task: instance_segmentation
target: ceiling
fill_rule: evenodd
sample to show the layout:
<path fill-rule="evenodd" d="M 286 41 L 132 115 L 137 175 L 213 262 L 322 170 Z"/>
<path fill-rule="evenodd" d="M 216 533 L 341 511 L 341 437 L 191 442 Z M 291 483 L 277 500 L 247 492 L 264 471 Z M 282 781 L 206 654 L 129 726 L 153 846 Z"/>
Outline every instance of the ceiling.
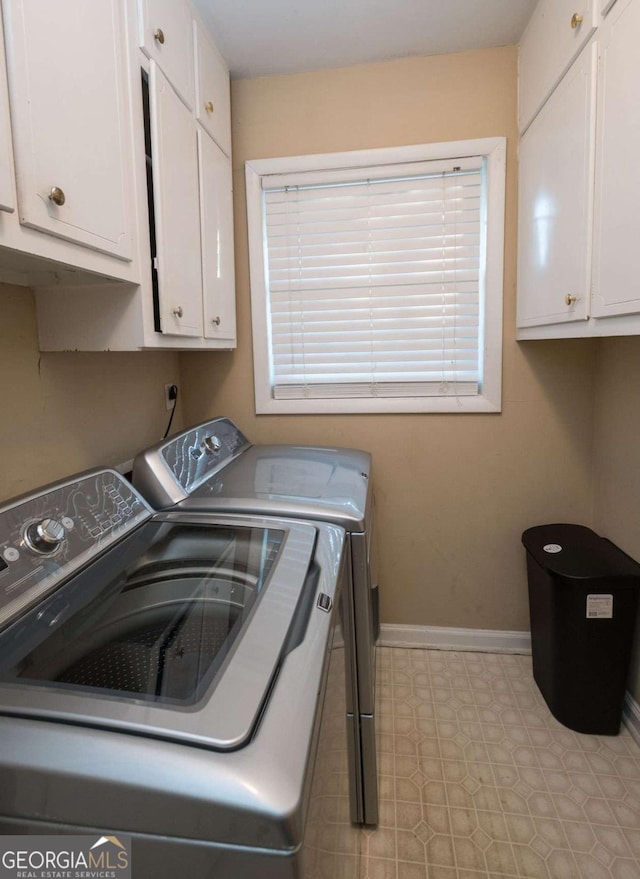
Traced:
<path fill-rule="evenodd" d="M 319 0 L 194 0 L 205 22 L 209 26 L 234 78 L 281 74 L 351 65 L 412 56 L 438 54 L 517 44 L 537 0 Z"/>

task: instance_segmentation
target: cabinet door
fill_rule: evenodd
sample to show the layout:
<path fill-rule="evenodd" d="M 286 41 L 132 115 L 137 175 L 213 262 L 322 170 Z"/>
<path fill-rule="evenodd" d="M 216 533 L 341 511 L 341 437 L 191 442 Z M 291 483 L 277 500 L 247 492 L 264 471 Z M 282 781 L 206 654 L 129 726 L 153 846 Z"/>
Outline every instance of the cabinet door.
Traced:
<path fill-rule="evenodd" d="M 11 149 L 11 135 L 4 51 L 4 42 L 2 17 L 0 13 L 0 210 L 11 212 L 15 210 L 13 187 L 13 173 Z"/>
<path fill-rule="evenodd" d="M 521 41 L 519 63 L 519 129 L 523 132 L 586 43 L 596 28 L 599 11 L 598 6 L 599 0 L 539 0 Z"/>
<path fill-rule="evenodd" d="M 603 16 L 606 14 L 616 1 L 617 0 L 600 0 L 600 9 Z"/>
<path fill-rule="evenodd" d="M 139 0 L 139 44 L 147 56 L 155 61 L 181 97 L 191 109 L 194 105 L 194 84 L 192 38 L 192 20 L 188 5 L 182 0 Z"/>
<path fill-rule="evenodd" d="M 200 168 L 203 289 L 204 301 L 204 334 L 206 338 L 226 340 L 235 345 L 236 331 L 232 185 L 231 162 L 204 131 L 198 130 Z"/>
<path fill-rule="evenodd" d="M 521 139 L 520 148 L 518 290 L 518 326 L 523 327 L 587 319 L 588 315 L 592 218 L 592 194 L 595 112 L 596 47 L 587 47 Z"/>
<path fill-rule="evenodd" d="M 231 156 L 230 91 L 229 74 L 225 64 L 204 28 L 194 20 L 194 38 L 196 65 L 196 115 L 199 120 L 227 156 Z"/>
<path fill-rule="evenodd" d="M 596 317 L 640 312 L 640 298 L 635 261 L 640 240 L 640 102 L 638 98 L 638 85 L 640 81 L 640 55 L 638 51 L 638 35 L 640 31 L 640 0 L 618 0 L 602 26 L 598 81 L 598 106 L 596 154 L 595 218 L 592 314 Z"/>
<path fill-rule="evenodd" d="M 150 100 L 153 192 L 156 236 L 160 319 L 162 332 L 173 335 L 202 336 L 203 325 L 198 166 L 196 128 L 195 119 L 152 60 L 150 64 Z"/>
<path fill-rule="evenodd" d="M 53 4 L 48 0 L 4 0 L 4 11 L 19 214 L 21 223 L 128 260 L 132 251 L 129 208 L 131 141 L 129 130 L 130 119 L 124 83 L 125 65 L 122 50 L 124 36 L 120 0 L 59 0 Z"/>

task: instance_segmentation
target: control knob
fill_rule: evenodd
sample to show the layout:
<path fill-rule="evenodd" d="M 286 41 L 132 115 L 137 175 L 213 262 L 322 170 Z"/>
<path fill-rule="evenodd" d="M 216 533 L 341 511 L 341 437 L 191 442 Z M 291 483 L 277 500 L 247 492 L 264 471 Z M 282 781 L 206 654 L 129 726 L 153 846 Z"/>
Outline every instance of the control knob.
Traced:
<path fill-rule="evenodd" d="M 25 541 L 30 548 L 35 551 L 42 554 L 51 554 L 60 547 L 65 538 L 65 530 L 61 523 L 55 519 L 45 518 L 39 522 L 29 525 L 25 533 Z"/>
<path fill-rule="evenodd" d="M 214 454 L 220 451 L 223 445 L 221 441 L 216 435 L 210 435 L 206 436 L 202 443 L 202 446 L 205 451 L 211 454 Z"/>

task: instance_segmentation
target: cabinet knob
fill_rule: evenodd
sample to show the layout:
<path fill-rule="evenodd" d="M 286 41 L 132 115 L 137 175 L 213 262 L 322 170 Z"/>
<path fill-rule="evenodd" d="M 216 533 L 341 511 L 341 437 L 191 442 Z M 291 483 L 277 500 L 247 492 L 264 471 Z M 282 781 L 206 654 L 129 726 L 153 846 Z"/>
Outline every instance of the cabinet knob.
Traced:
<path fill-rule="evenodd" d="M 216 325 L 218 328 L 220 325 L 220 315 L 216 316 L 218 317 L 212 317 L 211 319 L 211 323 Z"/>
<path fill-rule="evenodd" d="M 205 105 L 205 110 L 206 108 L 207 112 L 212 113 L 214 112 L 214 105 L 212 101 L 208 101 Z"/>
<path fill-rule="evenodd" d="M 577 301 L 577 297 L 570 294 L 567 294 L 564 301 L 567 306 L 571 306 L 572 305 Z"/>
<path fill-rule="evenodd" d="M 57 186 L 53 186 L 51 189 L 48 197 L 55 205 L 61 206 L 65 204 L 66 198 L 63 190 Z"/>
<path fill-rule="evenodd" d="M 172 310 L 172 314 L 178 318 L 182 318 L 183 316 L 183 310 L 182 306 L 177 306 Z"/>
<path fill-rule="evenodd" d="M 583 16 L 578 13 L 574 13 L 571 19 L 571 25 L 572 29 L 576 29 L 582 24 L 584 20 Z"/>
<path fill-rule="evenodd" d="M 163 31 L 160 27 L 155 31 L 154 35 L 154 39 L 161 45 L 165 43 L 165 36 Z"/>

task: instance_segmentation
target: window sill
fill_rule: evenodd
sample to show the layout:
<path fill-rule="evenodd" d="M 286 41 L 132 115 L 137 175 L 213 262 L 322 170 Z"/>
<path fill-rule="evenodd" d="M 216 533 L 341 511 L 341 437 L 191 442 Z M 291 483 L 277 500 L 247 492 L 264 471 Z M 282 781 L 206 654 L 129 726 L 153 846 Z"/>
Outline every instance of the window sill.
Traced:
<path fill-rule="evenodd" d="M 419 413 L 450 414 L 501 413 L 500 395 L 494 400 L 482 395 L 477 396 L 402 398 L 373 398 L 277 400 L 270 398 L 256 399 L 256 414 L 282 415 L 319 414 L 400 414 Z"/>

